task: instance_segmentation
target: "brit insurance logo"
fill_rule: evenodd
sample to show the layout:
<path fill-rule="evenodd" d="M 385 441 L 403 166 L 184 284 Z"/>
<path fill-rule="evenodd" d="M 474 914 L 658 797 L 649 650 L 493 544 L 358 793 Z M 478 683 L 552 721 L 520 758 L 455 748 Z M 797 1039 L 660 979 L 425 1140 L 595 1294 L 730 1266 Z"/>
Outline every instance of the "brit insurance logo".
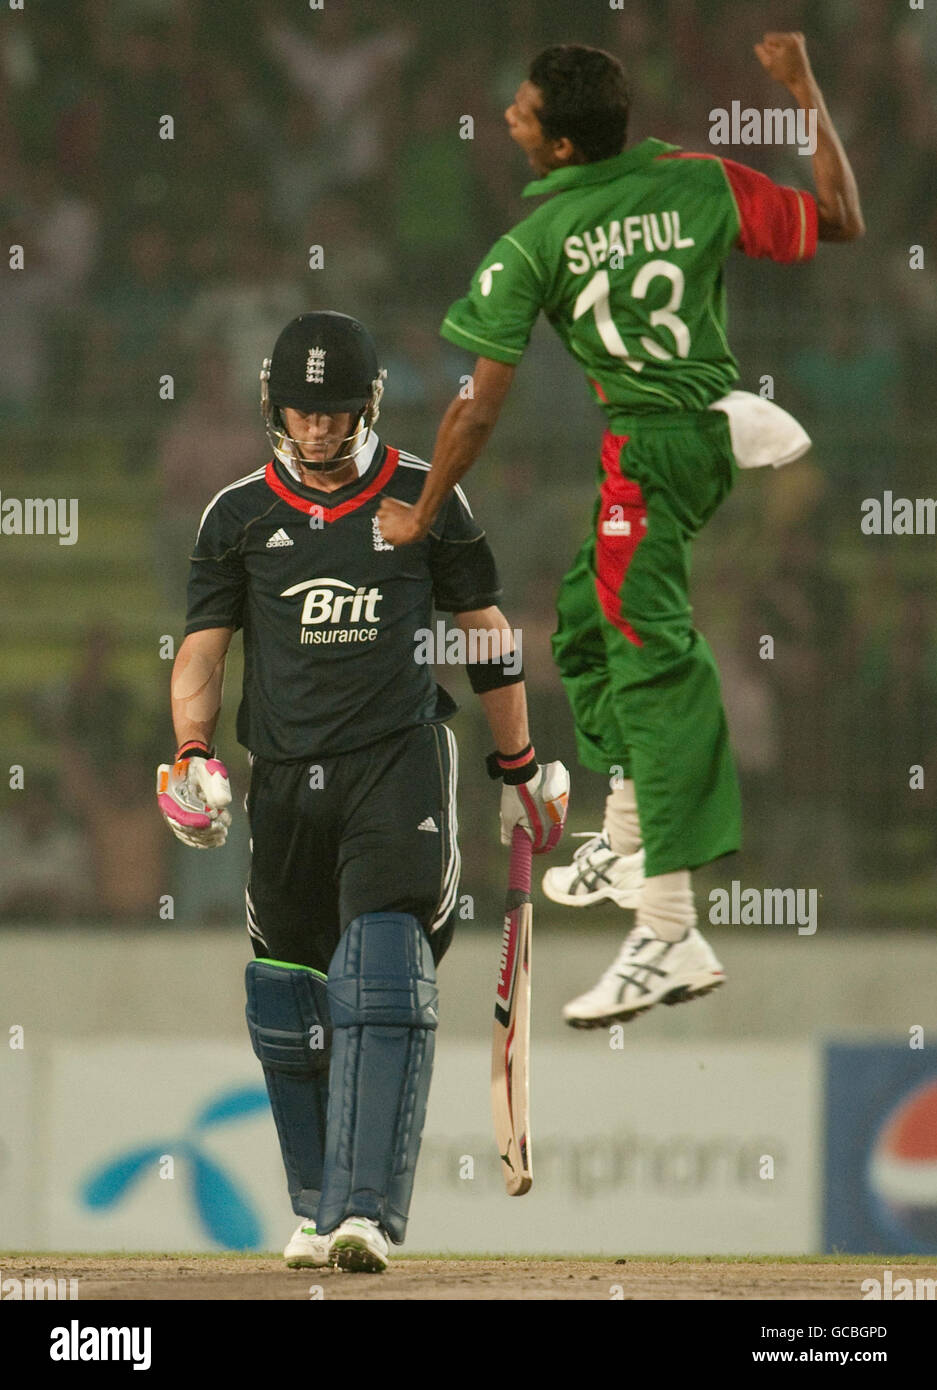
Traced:
<path fill-rule="evenodd" d="M 378 627 L 370 625 L 379 623 L 377 608 L 383 597 L 378 588 L 358 586 L 334 578 L 324 577 L 301 582 L 283 591 L 281 596 L 286 598 L 304 595 L 301 617 L 301 644 L 329 644 L 362 643 L 374 641 L 378 634 Z"/>

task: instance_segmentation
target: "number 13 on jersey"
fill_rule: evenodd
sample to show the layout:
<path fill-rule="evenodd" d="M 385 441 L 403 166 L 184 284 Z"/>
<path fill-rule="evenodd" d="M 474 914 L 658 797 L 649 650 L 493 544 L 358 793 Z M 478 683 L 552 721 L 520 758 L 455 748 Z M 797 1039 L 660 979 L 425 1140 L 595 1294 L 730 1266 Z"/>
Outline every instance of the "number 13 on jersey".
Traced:
<path fill-rule="evenodd" d="M 690 331 L 675 311 L 680 308 L 685 288 L 684 272 L 676 264 L 658 258 L 646 263 L 636 275 L 630 292 L 634 299 L 643 300 L 652 281 L 663 277 L 671 282 L 671 293 L 668 305 L 650 312 L 649 320 L 651 327 L 668 329 L 674 341 L 678 358 L 688 358 L 690 347 Z M 638 372 L 644 369 L 645 361 L 631 356 L 612 317 L 610 302 L 611 285 L 608 270 L 599 270 L 577 296 L 573 311 L 573 321 L 580 319 L 592 309 L 596 327 L 603 344 L 610 355 L 620 358 L 634 371 Z M 646 353 L 662 361 L 672 360 L 674 354 L 651 337 L 642 334 L 640 342 Z"/>

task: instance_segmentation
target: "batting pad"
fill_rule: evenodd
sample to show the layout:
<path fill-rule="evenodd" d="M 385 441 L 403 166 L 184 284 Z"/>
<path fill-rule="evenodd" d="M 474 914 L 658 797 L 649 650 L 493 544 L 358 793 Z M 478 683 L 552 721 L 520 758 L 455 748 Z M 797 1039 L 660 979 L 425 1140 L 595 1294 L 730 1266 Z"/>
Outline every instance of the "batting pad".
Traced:
<path fill-rule="evenodd" d="M 246 966 L 247 1020 L 253 1048 L 263 1067 L 268 1094 L 278 1134 L 292 1204 L 295 1214 L 314 1218 L 321 1196 L 327 1115 L 331 1033 L 325 978 L 311 968 L 258 958 Z"/>
<path fill-rule="evenodd" d="M 316 1219 L 319 1233 L 328 1233 L 349 1216 L 368 1217 L 378 1222 L 397 1245 L 404 1240 L 431 1079 L 438 994 L 430 944 L 417 919 L 409 914 L 368 913 L 350 922 L 330 963 L 327 988 L 330 1015 L 334 1031 L 326 1149 L 322 1195 Z"/>

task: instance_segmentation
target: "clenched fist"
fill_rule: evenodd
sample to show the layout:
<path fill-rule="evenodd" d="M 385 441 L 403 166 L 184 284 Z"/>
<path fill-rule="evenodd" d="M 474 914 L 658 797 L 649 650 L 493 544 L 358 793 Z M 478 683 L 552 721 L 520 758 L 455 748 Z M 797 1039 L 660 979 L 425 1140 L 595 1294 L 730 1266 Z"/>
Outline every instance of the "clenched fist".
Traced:
<path fill-rule="evenodd" d="M 393 546 L 404 546 L 422 540 L 429 529 L 420 525 L 417 519 L 416 509 L 408 504 L 386 496 L 382 499 L 377 515 L 377 523 L 382 539 Z"/>
<path fill-rule="evenodd" d="M 770 32 L 765 34 L 761 43 L 755 45 L 755 52 L 764 68 L 772 78 L 789 87 L 812 76 L 804 35 L 800 32 Z"/>

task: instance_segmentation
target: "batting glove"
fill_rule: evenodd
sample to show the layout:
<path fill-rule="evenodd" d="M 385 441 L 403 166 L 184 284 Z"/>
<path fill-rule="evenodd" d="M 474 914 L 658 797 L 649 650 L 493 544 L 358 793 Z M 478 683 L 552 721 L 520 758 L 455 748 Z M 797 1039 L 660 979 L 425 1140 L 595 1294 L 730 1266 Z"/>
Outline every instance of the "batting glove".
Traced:
<path fill-rule="evenodd" d="M 500 814 L 501 843 L 510 846 L 514 827 L 521 826 L 531 838 L 535 855 L 554 849 L 562 834 L 567 814 L 570 782 L 568 771 L 561 762 L 556 761 L 541 766 L 536 761 L 533 746 L 529 746 L 514 756 L 493 752 L 487 759 L 489 775 L 503 780 Z"/>
<path fill-rule="evenodd" d="M 226 808 L 233 800 L 227 770 L 205 745 L 186 745 L 178 751 L 174 765 L 160 765 L 157 772 L 157 794 L 160 811 L 175 836 L 189 846 L 202 849 L 221 847 L 225 842 L 232 817 Z"/>

